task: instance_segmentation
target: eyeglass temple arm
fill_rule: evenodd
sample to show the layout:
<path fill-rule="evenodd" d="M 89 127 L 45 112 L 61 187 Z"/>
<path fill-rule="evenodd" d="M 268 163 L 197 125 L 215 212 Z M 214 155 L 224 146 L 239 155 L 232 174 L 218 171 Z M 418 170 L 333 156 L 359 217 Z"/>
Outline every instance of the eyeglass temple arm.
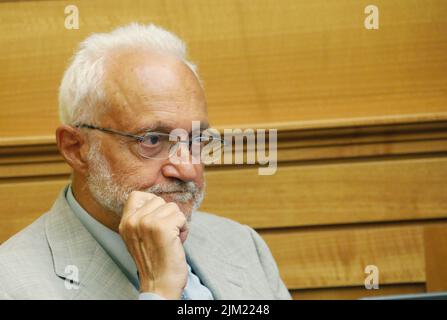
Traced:
<path fill-rule="evenodd" d="M 74 126 L 81 128 L 86 128 L 95 130 L 99 130 L 101 131 L 119 135 L 127 137 L 133 138 L 139 141 L 141 141 L 145 138 L 142 136 L 135 135 L 128 133 L 122 132 L 111 129 L 104 128 L 86 124 L 79 124 Z"/>

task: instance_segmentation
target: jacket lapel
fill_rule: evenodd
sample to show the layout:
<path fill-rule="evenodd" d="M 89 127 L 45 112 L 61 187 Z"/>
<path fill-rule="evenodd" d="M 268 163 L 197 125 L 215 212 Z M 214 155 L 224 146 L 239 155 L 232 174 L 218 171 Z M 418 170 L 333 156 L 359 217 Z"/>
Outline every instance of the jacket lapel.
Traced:
<path fill-rule="evenodd" d="M 191 226 L 191 231 L 185 243 L 185 249 L 188 261 L 195 274 L 199 277 L 202 283 L 209 288 L 216 300 L 231 299 L 246 299 L 247 295 L 247 268 L 243 263 L 244 259 L 237 256 L 236 252 L 231 252 L 210 233 L 207 228 L 199 223 L 194 224 L 194 217 Z"/>
<path fill-rule="evenodd" d="M 66 187 L 60 194 L 49 213 L 46 221 L 45 230 L 48 242 L 52 253 L 55 271 L 56 274 L 63 279 L 74 278 L 70 276 L 73 266 L 77 269 L 79 281 L 72 283 L 80 288 L 68 290 L 70 298 L 75 299 L 136 299 L 139 293 L 104 250 L 85 228 L 71 210 L 65 198 Z"/>

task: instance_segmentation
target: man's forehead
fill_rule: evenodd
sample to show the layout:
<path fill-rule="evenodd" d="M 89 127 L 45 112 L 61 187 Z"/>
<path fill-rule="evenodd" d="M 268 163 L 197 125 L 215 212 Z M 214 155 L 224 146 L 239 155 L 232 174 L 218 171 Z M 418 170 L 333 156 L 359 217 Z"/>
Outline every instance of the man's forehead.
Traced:
<path fill-rule="evenodd" d="M 133 92 L 143 93 L 152 96 L 156 96 L 163 95 L 167 92 L 171 91 L 175 92 L 179 90 L 194 91 L 200 86 L 197 78 L 187 65 L 176 57 L 171 55 L 163 55 L 155 52 L 144 50 L 137 50 L 133 51 L 125 50 L 118 50 L 109 54 L 105 64 L 105 73 L 106 87 L 112 91 L 119 90 L 126 94 Z"/>
<path fill-rule="evenodd" d="M 169 132 L 178 128 L 190 131 L 192 126 L 192 121 L 200 121 L 206 128 L 207 124 L 207 116 L 206 103 L 203 91 L 198 80 L 185 64 L 171 57 L 162 57 L 135 51 L 135 54 L 129 53 L 135 59 L 121 59 L 117 57 L 112 63 L 108 64 L 110 68 L 106 80 L 106 94 L 108 98 L 108 116 L 110 123 L 130 132 L 155 131 Z"/>
<path fill-rule="evenodd" d="M 151 110 L 151 108 L 146 108 L 137 112 L 132 108 L 124 107 L 118 108 L 114 106 L 107 108 L 100 121 L 101 126 L 109 127 L 118 130 L 125 131 L 136 134 L 148 131 L 155 131 L 168 133 L 175 129 L 181 129 L 192 132 L 193 121 L 197 121 L 200 125 L 201 130 L 206 130 L 209 126 L 208 118 L 206 110 L 201 110 L 201 108 L 194 110 L 187 108 L 184 110 L 177 108 L 173 110 Z"/>
<path fill-rule="evenodd" d="M 115 105 L 109 106 L 103 116 L 101 121 L 103 126 L 109 126 L 118 130 L 123 130 L 134 133 L 140 133 L 146 131 L 170 132 L 175 129 L 183 129 L 189 132 L 192 130 L 192 121 L 199 121 L 201 130 L 209 127 L 206 105 L 203 101 L 194 103 L 167 103 L 159 104 L 155 102 L 143 106 L 138 104 L 121 106 Z"/>

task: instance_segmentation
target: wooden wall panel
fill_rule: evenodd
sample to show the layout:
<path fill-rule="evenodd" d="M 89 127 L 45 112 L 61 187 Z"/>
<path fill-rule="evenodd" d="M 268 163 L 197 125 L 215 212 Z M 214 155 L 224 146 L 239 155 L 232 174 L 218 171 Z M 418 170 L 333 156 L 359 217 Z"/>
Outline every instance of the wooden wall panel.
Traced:
<path fill-rule="evenodd" d="M 426 292 L 424 284 L 399 284 L 395 285 L 382 285 L 376 290 L 368 290 L 363 287 L 348 287 L 326 288 L 299 290 L 292 290 L 291 294 L 294 300 L 319 300 L 323 299 L 328 300 L 348 300 L 359 299 L 367 297 L 388 296 L 392 295 L 411 294 L 422 293 Z"/>
<path fill-rule="evenodd" d="M 54 131 L 57 125 L 57 89 L 68 60 L 79 41 L 92 32 L 104 32 L 133 21 L 159 24 L 176 33 L 187 42 L 192 60 L 198 63 L 207 94 L 211 124 L 221 130 L 228 127 L 278 129 L 278 172 L 272 176 L 258 176 L 256 166 L 211 166 L 207 169 L 208 191 L 203 208 L 257 228 L 269 245 L 287 284 L 295 299 L 355 299 L 367 296 L 447 290 L 445 273 L 447 216 L 447 50 L 447 2 L 442 0 L 375 0 L 380 10 L 380 30 L 368 31 L 363 26 L 365 2 L 353 0 L 332 1 L 270 0 L 242 1 L 133 0 L 75 0 L 71 1 L 18 1 L 0 2 L 0 201 L 0 243 L 49 209 L 60 190 L 67 182 L 70 171 L 55 148 Z M 363 289 L 364 266 L 376 264 L 380 271 L 380 290 Z M 69 4 L 77 5 L 80 12 L 80 30 L 64 29 L 64 7 Z"/>
<path fill-rule="evenodd" d="M 447 158 L 383 161 L 293 166 L 295 165 L 280 166 L 276 174 L 272 176 L 258 176 L 257 169 L 229 170 L 212 171 L 206 175 L 209 187 L 203 209 L 216 212 L 258 228 L 264 228 L 378 221 L 387 221 L 447 217 Z"/>
<path fill-rule="evenodd" d="M 425 282 L 425 266 L 423 230 L 423 226 L 379 226 L 345 227 L 334 230 L 296 230 L 261 232 L 261 234 L 268 244 L 280 268 L 282 277 L 289 288 L 294 289 L 358 286 L 363 286 L 366 275 L 364 271 L 367 265 L 376 265 L 379 269 L 379 284 L 414 283 Z"/>
<path fill-rule="evenodd" d="M 444 225 L 435 225 L 424 229 L 424 238 L 426 261 L 427 282 L 426 285 L 428 291 L 447 291 L 447 227 Z"/>
<path fill-rule="evenodd" d="M 212 124 L 219 126 L 265 125 L 352 118 L 365 119 L 385 116 L 447 113 L 447 65 L 446 2 L 442 0 L 413 1 L 403 0 L 390 1 L 378 0 L 373 3 L 380 8 L 380 30 L 365 30 L 363 26 L 365 2 L 353 0 L 336 1 L 256 0 L 256 6 L 250 1 L 231 0 L 225 1 L 133 0 L 131 6 L 127 0 L 68 1 L 32 1 L 0 3 L 0 46 L 2 50 L 0 61 L 0 136 L 53 135 L 57 122 L 57 88 L 67 62 L 78 42 L 90 33 L 108 31 L 117 26 L 135 21 L 157 23 L 173 31 L 185 39 L 189 45 L 191 56 L 199 65 L 206 87 Z M 80 30 L 64 29 L 64 7 L 69 4 L 77 4 L 80 14 Z"/>
<path fill-rule="evenodd" d="M 39 181 L 0 184 L 0 200 L 1 206 L 0 229 L 0 243 L 4 241 L 17 232 L 29 224 L 38 217 L 50 209 L 58 194 L 62 187 L 67 183 L 67 179 L 61 180 Z"/>

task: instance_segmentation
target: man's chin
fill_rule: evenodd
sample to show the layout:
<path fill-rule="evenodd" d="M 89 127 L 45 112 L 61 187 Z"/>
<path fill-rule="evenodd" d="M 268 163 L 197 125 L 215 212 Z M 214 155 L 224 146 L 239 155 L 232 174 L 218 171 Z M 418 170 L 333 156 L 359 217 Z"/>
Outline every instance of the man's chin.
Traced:
<path fill-rule="evenodd" d="M 193 205 L 189 203 L 180 203 L 176 202 L 176 203 L 181 211 L 184 213 L 187 218 L 188 218 L 192 215 Z"/>

